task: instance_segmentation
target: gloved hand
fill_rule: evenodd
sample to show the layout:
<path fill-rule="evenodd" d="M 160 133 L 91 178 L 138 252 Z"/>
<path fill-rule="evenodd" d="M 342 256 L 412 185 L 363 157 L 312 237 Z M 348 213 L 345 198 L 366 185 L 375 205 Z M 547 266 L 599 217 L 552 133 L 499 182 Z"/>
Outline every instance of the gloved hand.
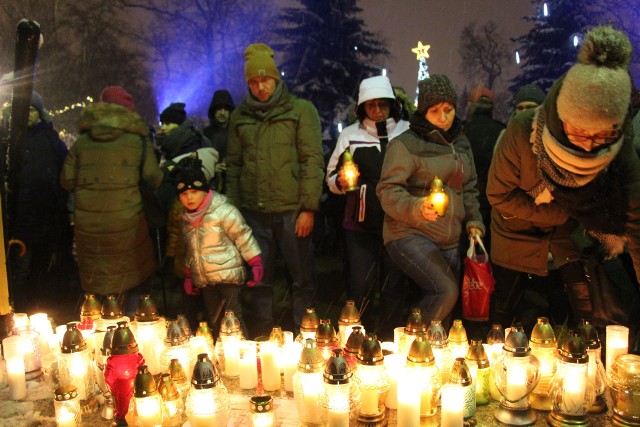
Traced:
<path fill-rule="evenodd" d="M 198 287 L 194 287 L 191 278 L 190 269 L 191 268 L 187 267 L 185 268 L 184 289 L 186 294 L 192 296 L 196 296 L 200 294 L 200 290 Z"/>
<path fill-rule="evenodd" d="M 263 266 L 261 255 L 257 255 L 248 261 L 248 265 L 251 267 L 253 280 L 247 282 L 247 287 L 254 287 L 263 280 L 264 270 Z"/>

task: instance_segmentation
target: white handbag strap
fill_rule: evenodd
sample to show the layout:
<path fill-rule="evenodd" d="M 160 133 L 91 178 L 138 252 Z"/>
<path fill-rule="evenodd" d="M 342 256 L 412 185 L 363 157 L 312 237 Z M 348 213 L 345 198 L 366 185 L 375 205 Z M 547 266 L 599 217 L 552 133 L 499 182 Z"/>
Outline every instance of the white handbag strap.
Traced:
<path fill-rule="evenodd" d="M 474 258 L 476 254 L 475 248 L 475 244 L 477 243 L 486 257 L 485 261 L 489 263 L 489 254 L 486 249 L 481 238 L 479 236 L 475 235 L 475 236 L 470 238 L 470 242 L 468 251 L 467 252 L 467 256 L 470 258 Z"/>

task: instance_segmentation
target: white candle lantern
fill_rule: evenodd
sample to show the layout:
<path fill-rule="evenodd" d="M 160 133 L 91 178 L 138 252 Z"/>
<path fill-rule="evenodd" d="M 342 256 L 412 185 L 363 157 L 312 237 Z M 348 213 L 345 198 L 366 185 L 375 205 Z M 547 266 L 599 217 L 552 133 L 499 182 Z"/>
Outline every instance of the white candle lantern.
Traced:
<path fill-rule="evenodd" d="M 551 382 L 550 394 L 553 405 L 552 409 L 547 418 L 548 424 L 555 427 L 574 426 L 592 426 L 586 415 L 594 396 L 593 389 L 588 381 L 588 369 L 589 359 L 583 338 L 579 332 L 569 331 L 560 349 L 556 351 L 557 365 L 557 370 Z"/>
<path fill-rule="evenodd" d="M 39 334 L 39 348 L 41 357 L 46 356 L 51 350 L 51 343 L 54 342 L 53 338 L 54 332 L 50 321 L 46 313 L 34 313 L 30 318 L 31 329 L 35 331 Z M 54 349 L 54 351 L 58 349 Z"/>
<path fill-rule="evenodd" d="M 214 347 L 214 338 L 213 333 L 208 324 L 206 321 L 201 321 L 196 331 L 196 336 L 202 336 L 206 339 L 209 346 Z"/>
<path fill-rule="evenodd" d="M 528 339 L 522 327 L 518 325 L 510 332 L 506 338 L 501 357 L 497 361 L 494 367 L 495 384 L 502 397 L 500 407 L 493 413 L 496 419 L 504 424 L 511 425 L 530 425 L 535 423 L 536 417 L 528 402 L 528 397 L 539 381 L 539 361 L 531 352 Z"/>
<path fill-rule="evenodd" d="M 280 368 L 278 362 L 278 358 L 279 350 L 276 344 L 268 341 L 259 343 L 259 352 L 260 356 L 262 385 L 265 391 L 275 391 L 281 389 L 281 381 Z"/>
<path fill-rule="evenodd" d="M 404 367 L 406 363 L 406 358 L 398 354 L 390 354 L 385 356 L 384 363 L 389 377 L 390 387 L 385 402 L 385 406 L 390 409 L 397 409 L 398 401 L 398 383 L 401 379 L 401 376 L 404 371 Z"/>
<path fill-rule="evenodd" d="M 442 396 L 441 401 L 441 427 L 463 427 L 464 423 L 464 391 L 462 385 L 451 383 L 447 383 L 442 388 L 441 392 Z"/>
<path fill-rule="evenodd" d="M 316 332 L 316 344 L 322 353 L 324 360 L 326 361 L 333 355 L 332 350 L 338 346 L 338 339 L 335 332 L 330 319 L 321 319 Z"/>
<path fill-rule="evenodd" d="M 606 400 L 604 395 L 607 389 L 607 384 L 606 373 L 601 358 L 601 345 L 596 328 L 586 320 L 582 320 L 578 328 L 585 342 L 589 358 L 588 375 L 589 382 L 594 391 L 595 397 L 592 402 L 588 412 L 591 414 L 599 414 L 607 411 L 607 407 Z"/>
<path fill-rule="evenodd" d="M 550 390 L 551 382 L 556 370 L 556 359 L 555 354 L 558 347 L 554 331 L 547 317 L 538 317 L 537 322 L 532 331 L 530 341 L 530 345 L 532 353 L 540 362 L 540 380 L 530 396 L 529 401 L 533 409 L 548 411 L 552 410 L 552 403 L 550 395 Z"/>
<path fill-rule="evenodd" d="M 150 295 L 141 295 L 136 309 L 135 320 L 130 323 L 130 327 L 134 335 L 139 346 L 139 350 L 144 356 L 149 371 L 153 375 L 158 375 L 163 371 L 163 367 L 160 363 L 160 355 L 163 349 L 163 345 L 162 341 L 166 334 L 166 322 L 164 318 L 159 316 L 156 305 L 150 297 Z"/>
<path fill-rule="evenodd" d="M 223 376 L 231 378 L 239 376 L 239 362 L 240 342 L 243 337 L 240 322 L 233 311 L 227 310 L 221 322 L 220 327 L 219 338 L 216 344 L 216 353 Z"/>
<path fill-rule="evenodd" d="M 12 400 L 23 400 L 27 395 L 25 368 L 23 350 L 22 337 L 18 335 L 14 335 L 2 339 L 2 347 L 6 364 L 9 389 L 9 398 Z"/>
<path fill-rule="evenodd" d="M 629 336 L 629 329 L 626 327 L 618 325 L 606 325 L 606 347 L 605 351 L 606 357 L 606 370 L 608 375 L 617 357 L 623 354 L 628 354 Z"/>
<path fill-rule="evenodd" d="M 100 315 L 99 319 L 94 320 L 94 330 L 102 331 L 106 331 L 108 326 L 118 326 L 118 323 L 123 322 L 129 323 L 130 319 L 124 315 L 120 304 L 117 299 L 117 296 L 113 294 L 107 294 L 102 302 Z"/>
<path fill-rule="evenodd" d="M 257 388 L 258 382 L 257 351 L 257 343 L 254 341 L 243 340 L 240 344 L 239 363 L 239 387 L 244 390 L 253 389 Z"/>
<path fill-rule="evenodd" d="M 490 376 L 489 387 L 490 395 L 493 400 L 499 401 L 501 400 L 501 396 L 495 384 L 494 365 L 501 356 L 505 338 L 504 330 L 500 324 L 493 324 L 487 335 L 487 354 L 490 364 Z"/>
<path fill-rule="evenodd" d="M 266 395 L 261 395 L 259 396 L 252 396 L 249 401 L 250 419 L 250 427 L 276 427 L 276 419 L 273 406 L 273 397 Z"/>
<path fill-rule="evenodd" d="M 375 334 L 367 334 L 362 344 L 356 361 L 357 365 L 355 376 L 359 379 L 362 396 L 362 402 L 358 418 L 358 422 L 369 423 L 367 422 L 379 423 L 384 421 L 385 417 L 385 402 L 388 391 L 390 387 L 390 381 L 384 365 L 384 357 L 378 340 Z"/>
<path fill-rule="evenodd" d="M 441 382 L 441 376 L 430 345 L 424 335 L 418 335 L 413 342 L 406 358 L 406 365 L 399 373 L 397 393 L 397 409 L 398 425 L 420 427 L 420 417 L 431 417 L 436 414 L 438 403 L 440 398 Z"/>
<path fill-rule="evenodd" d="M 451 371 L 454 361 L 453 355 L 448 345 L 448 336 L 440 320 L 432 320 L 426 332 L 426 337 L 429 342 L 442 378 L 442 385 L 448 382 Z"/>
<path fill-rule="evenodd" d="M 56 424 L 59 427 L 81 427 L 82 413 L 80 402 L 78 396 L 76 387 L 72 386 L 64 386 L 56 389 L 54 393 L 54 408 Z"/>
<path fill-rule="evenodd" d="M 402 355 L 406 357 L 408 354 L 411 344 L 417 335 L 426 333 L 427 328 L 422 316 L 420 308 L 413 308 L 408 318 L 402 335 L 400 336 L 398 344 L 398 354 Z"/>
<path fill-rule="evenodd" d="M 42 370 L 42 362 L 40 350 L 40 334 L 34 330 L 30 329 L 21 329 L 17 334 L 22 337 L 23 354 L 25 367 L 25 373 L 27 381 L 36 379 L 41 377 L 43 373 Z"/>
<path fill-rule="evenodd" d="M 95 364 L 95 370 L 96 382 L 101 393 L 105 401 L 99 415 L 104 419 L 109 420 L 113 419 L 114 413 L 114 405 L 111 392 L 105 381 L 104 372 L 107 361 L 111 353 L 111 343 L 117 326 L 108 326 L 106 332 L 97 332 L 96 337 L 102 337 L 101 343 L 98 347 L 98 351 L 96 351 L 94 360 Z"/>
<path fill-rule="evenodd" d="M 304 347 L 307 339 L 311 339 L 315 340 L 315 336 L 318 324 L 319 324 L 319 318 L 314 308 L 308 307 L 302 317 L 301 322 L 300 332 L 296 338 L 296 341 L 301 343 Z"/>
<path fill-rule="evenodd" d="M 14 313 L 13 316 L 14 325 L 13 327 L 13 331 L 17 333 L 19 331 L 28 329 L 30 326 L 30 322 L 29 317 L 27 313 Z"/>
<path fill-rule="evenodd" d="M 158 387 L 158 391 L 161 397 L 163 406 L 163 426 L 169 427 L 173 427 L 182 425 L 181 419 L 184 412 L 184 402 L 180 391 L 168 373 L 164 373 L 161 377 L 161 381 Z"/>
<path fill-rule="evenodd" d="M 226 427 L 228 423 L 230 414 L 230 399 L 226 388 L 221 380 L 220 374 L 209 359 L 207 353 L 199 354 L 192 375 L 192 388 L 190 389 L 186 399 L 186 412 L 189 423 L 191 427 Z"/>
<path fill-rule="evenodd" d="M 283 348 L 284 358 L 284 388 L 286 392 L 294 392 L 293 382 L 293 378 L 298 367 L 298 363 L 302 349 L 302 345 L 297 342 L 291 342 L 285 344 Z"/>
<path fill-rule="evenodd" d="M 149 371 L 146 365 L 138 366 L 134 384 L 134 395 L 131 401 L 129 410 L 127 414 L 127 419 L 128 425 L 134 425 L 138 427 L 155 427 L 163 425 L 163 408 L 162 399 L 158 391 L 157 386 L 152 374 Z"/>
<path fill-rule="evenodd" d="M 448 341 L 448 345 L 451 350 L 454 359 L 459 358 L 463 358 L 466 356 L 469 346 L 466 330 L 463 325 L 462 320 L 458 319 L 454 319 L 451 327 L 449 331 Z"/>
<path fill-rule="evenodd" d="M 187 375 L 192 372 L 195 361 L 195 357 L 191 352 L 188 338 L 184 334 L 183 330 L 177 322 L 170 322 L 167 328 L 166 337 L 164 341 L 164 348 L 160 355 L 160 362 L 163 372 L 168 371 L 172 359 L 178 359 L 184 370 Z"/>
<path fill-rule="evenodd" d="M 293 390 L 294 398 L 300 420 L 303 426 L 311 426 L 318 425 L 322 423 L 321 411 L 318 405 L 320 395 L 323 389 L 323 375 L 325 362 L 319 349 L 317 348 L 315 340 L 308 338 L 301 352 L 297 371 L 293 377 Z"/>
<path fill-rule="evenodd" d="M 173 358 L 175 359 L 171 359 L 169 367 L 169 374 L 171 379 L 174 383 L 178 389 L 183 399 L 185 398 L 191 387 L 187 375 L 184 370 L 183 366 L 177 358 Z"/>
<path fill-rule="evenodd" d="M 465 360 L 472 376 L 473 382 L 475 386 L 475 395 L 476 405 L 484 405 L 489 404 L 490 400 L 489 384 L 490 380 L 490 363 L 481 340 L 471 340 L 471 344 L 467 353 Z"/>
<path fill-rule="evenodd" d="M 360 350 L 362 343 L 364 340 L 365 336 L 362 328 L 356 325 L 352 330 L 352 331 L 348 338 L 344 348 L 344 355 L 351 369 L 355 369 L 357 356 Z"/>
<path fill-rule="evenodd" d="M 91 356 L 90 350 L 82 334 L 77 328 L 78 322 L 71 322 L 67 324 L 67 330 L 64 335 L 61 348 L 61 352 L 58 357 L 58 366 L 60 386 L 76 386 L 79 400 L 85 400 L 93 396 L 94 392 L 94 384 L 93 362 Z"/>
<path fill-rule="evenodd" d="M 323 425 L 327 427 L 349 427 L 352 423 L 356 421 L 361 402 L 360 388 L 357 379 L 353 377 L 352 371 L 342 353 L 341 349 L 335 349 L 332 356 L 327 362 L 323 375 L 324 387 L 321 394 L 319 405 L 322 411 L 322 415 Z"/>
<path fill-rule="evenodd" d="M 475 395 L 475 389 L 472 376 L 464 358 L 456 358 L 452 370 L 449 380 L 449 383 L 459 384 L 463 389 L 464 401 L 464 411 L 463 416 L 465 420 L 469 419 L 475 415 L 476 406 Z"/>
<path fill-rule="evenodd" d="M 94 325 L 95 321 L 99 319 L 101 315 L 101 306 L 100 302 L 96 299 L 95 294 L 91 293 L 85 293 L 83 302 L 81 307 L 80 314 L 80 319 L 81 329 L 85 329 L 90 330 L 94 329 Z"/>
<path fill-rule="evenodd" d="M 360 321 L 360 316 L 354 300 L 347 300 L 344 307 L 341 311 L 338 322 L 338 335 L 339 345 L 343 348 L 346 344 L 346 342 L 351 332 L 348 328 L 356 325 L 361 326 Z"/>

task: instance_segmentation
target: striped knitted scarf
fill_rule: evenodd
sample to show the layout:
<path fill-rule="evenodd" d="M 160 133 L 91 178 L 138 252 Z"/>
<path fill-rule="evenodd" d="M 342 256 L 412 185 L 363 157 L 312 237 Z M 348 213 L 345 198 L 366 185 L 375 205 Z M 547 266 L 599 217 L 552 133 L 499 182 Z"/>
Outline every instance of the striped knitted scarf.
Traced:
<path fill-rule="evenodd" d="M 594 152 L 583 152 L 566 147 L 556 140 L 545 124 L 542 108 L 538 108 L 534 116 L 533 129 L 530 139 L 542 180 L 538 185 L 527 193 L 536 199 L 536 204 L 548 203 L 554 200 L 566 209 L 569 214 L 583 225 L 588 234 L 600 242 L 606 257 L 611 258 L 623 251 L 625 243 L 624 235 L 628 203 L 623 188 L 623 180 L 615 159 L 623 144 L 624 136 L 608 147 Z"/>

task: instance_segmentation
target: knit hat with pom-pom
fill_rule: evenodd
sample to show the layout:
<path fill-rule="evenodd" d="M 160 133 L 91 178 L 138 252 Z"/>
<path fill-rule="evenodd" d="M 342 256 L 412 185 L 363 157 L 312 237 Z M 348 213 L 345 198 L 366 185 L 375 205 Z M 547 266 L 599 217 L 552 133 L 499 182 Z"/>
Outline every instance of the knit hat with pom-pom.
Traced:
<path fill-rule="evenodd" d="M 197 153 L 193 152 L 188 156 L 181 159 L 171 173 L 176 180 L 176 192 L 178 195 L 190 189 L 208 192 L 210 188 L 208 181 L 202 169 L 202 162 L 198 157 Z"/>
<path fill-rule="evenodd" d="M 244 52 L 245 62 L 245 78 L 247 82 L 254 77 L 271 77 L 277 81 L 281 81 L 281 77 L 276 66 L 273 58 L 274 54 L 273 50 L 267 45 L 263 43 L 256 43 L 248 46 Z"/>
<path fill-rule="evenodd" d="M 187 116 L 186 109 L 185 111 L 186 104 L 182 103 L 171 103 L 168 107 L 164 109 L 160 115 L 160 123 L 172 123 L 180 125 L 186 120 Z"/>
<path fill-rule="evenodd" d="M 455 109 L 457 101 L 457 95 L 452 83 L 446 75 L 441 75 L 435 74 L 427 78 L 419 81 L 418 85 L 419 91 L 417 112 L 421 115 L 425 115 L 431 106 L 444 102 L 449 102 Z"/>
<path fill-rule="evenodd" d="M 576 127 L 587 130 L 604 130 L 620 128 L 628 110 L 631 93 L 631 83 L 628 68 L 632 47 L 628 37 L 623 33 L 608 26 L 594 28 L 588 32 L 578 54 L 578 62 L 569 69 L 565 76 L 557 98 L 557 111 L 560 119 Z"/>

